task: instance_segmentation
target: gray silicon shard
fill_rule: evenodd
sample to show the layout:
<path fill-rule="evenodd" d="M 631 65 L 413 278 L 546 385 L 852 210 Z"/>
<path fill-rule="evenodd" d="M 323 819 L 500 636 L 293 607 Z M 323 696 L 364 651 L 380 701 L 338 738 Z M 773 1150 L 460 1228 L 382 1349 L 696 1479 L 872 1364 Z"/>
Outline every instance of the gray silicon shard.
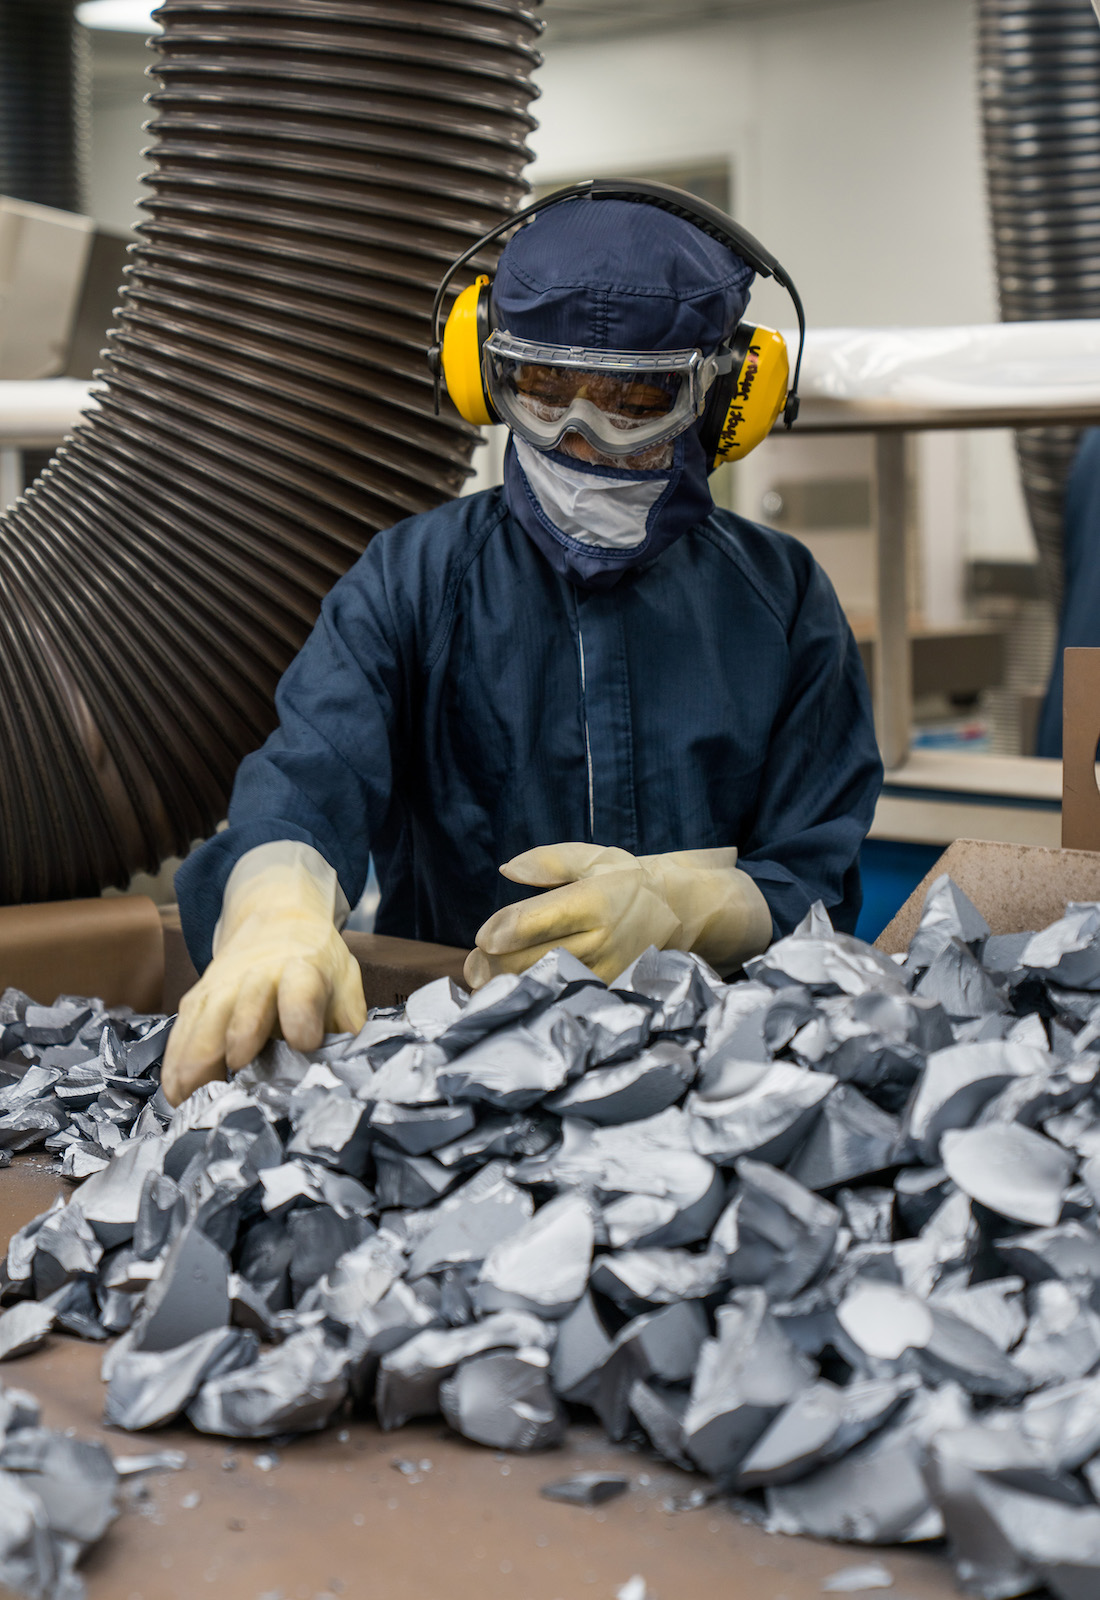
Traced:
<path fill-rule="evenodd" d="M 1100 990 L 1100 905 L 1070 903 L 1063 918 L 1031 936 L 1021 956 L 1020 965 L 1065 988 L 1081 990 Z"/>
<path fill-rule="evenodd" d="M 870 1186 L 857 1189 L 842 1189 L 835 1198 L 845 1223 L 855 1241 L 871 1243 L 888 1243 L 893 1239 L 895 1195 L 894 1190 Z"/>
<path fill-rule="evenodd" d="M 838 933 L 801 935 L 797 932 L 776 942 L 763 954 L 746 963 L 745 970 L 750 978 L 763 980 L 778 988 L 784 987 L 786 979 L 813 989 L 857 995 L 874 992 L 905 996 L 908 992 L 895 964 L 885 955 L 852 936 Z"/>
<path fill-rule="evenodd" d="M 536 978 L 533 967 L 521 977 L 511 974 L 498 974 L 473 995 L 458 1018 L 436 1038 L 435 1043 L 445 1058 L 452 1059 L 472 1049 L 497 1031 L 518 1029 L 524 1019 L 540 1010 L 554 997 L 555 989 Z"/>
<path fill-rule="evenodd" d="M 1094 1376 L 1062 1383 L 1027 1397 L 1014 1419 L 1022 1435 L 1039 1450 L 1043 1458 L 1057 1472 L 1080 1470 L 1100 1450 L 1100 1377 Z"/>
<path fill-rule="evenodd" d="M 648 1437 L 653 1450 L 663 1458 L 686 1470 L 694 1470 L 694 1463 L 685 1451 L 683 1422 L 689 1402 L 689 1395 L 681 1389 L 669 1389 L 637 1379 L 631 1385 L 628 1396 L 629 1409 Z"/>
<path fill-rule="evenodd" d="M 42 1344 L 53 1327 L 56 1319 L 56 1313 L 52 1306 L 31 1301 L 21 1301 L 0 1314 L 0 1361 L 27 1354 Z"/>
<path fill-rule="evenodd" d="M 923 1300 L 894 1284 L 858 1279 L 838 1305 L 836 1313 L 838 1327 L 847 1343 L 840 1345 L 842 1353 L 856 1367 L 882 1374 L 904 1370 L 912 1365 L 910 1353 L 924 1348 L 932 1338 L 934 1325 L 931 1311 Z"/>
<path fill-rule="evenodd" d="M 229 1262 L 227 1254 L 191 1223 L 175 1239 L 169 1249 L 160 1275 L 147 1291 L 141 1319 L 135 1331 L 134 1348 L 153 1352 L 169 1350 L 211 1329 L 227 1327 L 229 1320 L 229 1301 L 228 1288 Z"/>
<path fill-rule="evenodd" d="M 942 1167 L 904 1169 L 897 1174 L 894 1181 L 895 1206 L 900 1220 L 910 1235 L 919 1235 L 927 1223 L 942 1205 L 954 1187 Z"/>
<path fill-rule="evenodd" d="M 60 1003 L 51 1007 L 28 1005 L 22 1021 L 22 1025 L 27 1042 L 38 1046 L 69 1045 L 92 1016 L 92 1007 L 86 1003 Z"/>
<path fill-rule="evenodd" d="M 0 1388 L 0 1441 L 22 1429 L 37 1427 L 40 1421 L 40 1405 L 36 1398 L 27 1392 L 14 1387 Z"/>
<path fill-rule="evenodd" d="M 1024 1335 L 1028 1319 L 1023 1301 L 1024 1281 L 1018 1277 L 1007 1277 L 965 1286 L 946 1286 L 933 1292 L 929 1305 L 946 1310 L 985 1333 L 1003 1351 L 1010 1351 Z"/>
<path fill-rule="evenodd" d="M 702 1253 L 657 1249 L 625 1251 L 599 1255 L 593 1263 L 590 1279 L 591 1287 L 628 1313 L 637 1314 L 657 1305 L 705 1297 L 713 1293 L 726 1281 L 726 1255 L 713 1247 Z"/>
<path fill-rule="evenodd" d="M 585 1064 L 590 1068 L 610 1065 L 635 1056 L 644 1049 L 650 1038 L 653 1014 L 652 1007 L 600 988 L 580 987 L 555 1002 L 552 1011 L 567 1014 L 580 1024 L 586 1041 Z"/>
<path fill-rule="evenodd" d="M 438 1083 L 441 1097 L 462 1102 L 483 1102 L 501 1110 L 525 1110 L 564 1084 L 567 1078 L 582 1069 L 586 1045 L 582 1024 L 558 1007 L 511 1029 L 495 1033 L 471 1047 L 439 1070 Z"/>
<path fill-rule="evenodd" d="M 66 1577 L 60 1560 L 56 1541 L 52 1538 L 41 1499 L 22 1483 L 20 1475 L 0 1472 L 0 1583 L 12 1594 L 45 1597 L 63 1596 L 63 1600 L 79 1600 L 81 1590 L 73 1587 L 60 1588 Z"/>
<path fill-rule="evenodd" d="M 545 1100 L 545 1108 L 562 1116 L 576 1116 L 597 1124 L 623 1124 L 648 1118 L 662 1111 L 682 1097 L 695 1072 L 694 1061 L 687 1051 L 670 1040 L 656 1042 L 643 1056 L 613 1065 L 591 1069 Z"/>
<path fill-rule="evenodd" d="M 542 1485 L 539 1492 L 543 1498 L 560 1503 L 592 1507 L 604 1504 L 629 1490 L 631 1479 L 624 1474 L 609 1472 L 592 1471 L 576 1473 L 567 1478 Z"/>
<path fill-rule="evenodd" d="M 528 1310 L 546 1319 L 561 1319 L 577 1302 L 586 1289 L 595 1237 L 592 1207 L 580 1194 L 565 1194 L 550 1201 L 519 1230 L 494 1245 L 485 1256 L 474 1297 L 484 1311 L 511 1308 Z"/>
<path fill-rule="evenodd" d="M 724 987 L 703 1018 L 704 1039 L 699 1054 L 699 1063 L 703 1073 L 703 1086 L 716 1079 L 727 1065 L 756 1062 L 764 1067 L 798 1028 L 785 1029 L 783 1024 L 792 1022 L 791 1007 L 797 1009 L 799 1026 L 814 1015 L 813 1003 L 808 991 L 796 987 L 776 993 L 768 984 L 746 981 Z"/>
<path fill-rule="evenodd" d="M 932 1325 L 930 1336 L 918 1352 L 917 1361 L 928 1382 L 937 1387 L 946 1382 L 955 1382 L 971 1394 L 1004 1398 L 1017 1398 L 1032 1387 L 1032 1380 L 985 1332 L 933 1302 L 929 1307 Z"/>
<path fill-rule="evenodd" d="M 1044 1584 L 1056 1600 L 1091 1600 L 1100 1586 L 1100 1509 L 1018 1487 L 1009 1473 L 1000 1476 L 967 1469 L 968 1463 L 951 1460 L 951 1438 L 936 1441 L 933 1470 L 937 1491 L 944 1493 L 953 1516 L 952 1538 L 958 1574 L 973 1592 L 995 1598 L 1025 1594 Z"/>
<path fill-rule="evenodd" d="M 793 1179 L 766 1164 L 744 1159 L 737 1164 L 741 1188 L 715 1229 L 711 1240 L 728 1254 L 728 1272 L 735 1283 L 761 1283 L 773 1299 L 786 1300 L 797 1294 L 828 1265 L 836 1245 L 841 1221 L 838 1209 Z"/>
<path fill-rule="evenodd" d="M 327 1092 L 324 1097 L 313 1102 L 297 1126 L 287 1146 L 287 1155 L 310 1159 L 358 1177 L 365 1171 L 370 1149 L 370 1112 L 367 1106 L 345 1094 Z"/>
<path fill-rule="evenodd" d="M 438 1071 L 446 1059 L 441 1045 L 412 1039 L 389 1056 L 363 1088 L 363 1097 L 372 1101 L 386 1101 L 403 1105 L 431 1104 L 439 1101 Z"/>
<path fill-rule="evenodd" d="M 162 1170 L 166 1147 L 166 1141 L 158 1136 L 131 1141 L 123 1146 L 103 1170 L 89 1178 L 80 1190 L 79 1203 L 82 1214 L 106 1249 L 130 1240 L 138 1218 L 145 1179 L 149 1172 Z"/>
<path fill-rule="evenodd" d="M 370 1120 L 372 1130 L 382 1135 L 407 1154 L 416 1156 L 427 1154 L 468 1134 L 475 1126 L 475 1116 L 472 1107 L 444 1104 L 407 1106 L 380 1100 L 374 1106 Z"/>
<path fill-rule="evenodd" d="M 62 1210 L 52 1215 L 37 1234 L 34 1262 L 34 1281 L 36 1297 L 42 1299 L 75 1277 L 85 1277 L 94 1274 L 103 1254 L 103 1247 L 82 1214 L 78 1204 L 74 1200 Z"/>
<path fill-rule="evenodd" d="M 883 1544 L 922 1541 L 943 1537 L 943 1518 L 930 1495 L 922 1474 L 924 1443 L 904 1421 L 887 1426 L 838 1461 L 824 1467 L 795 1483 L 768 1488 L 765 1492 L 769 1531 L 862 1543 Z"/>
<path fill-rule="evenodd" d="M 787 1484 L 842 1456 L 889 1421 L 917 1384 L 915 1377 L 882 1380 L 858 1380 L 843 1388 L 822 1379 L 795 1397 L 772 1422 L 742 1462 L 736 1481 L 739 1489 Z"/>
<path fill-rule="evenodd" d="M 909 1111 L 906 1132 L 917 1146 L 925 1163 L 932 1166 L 938 1158 L 939 1142 L 944 1130 L 970 1126 L 983 1105 L 1016 1077 L 1047 1073 L 1051 1058 L 1033 1047 L 997 1040 L 988 1041 L 956 1045 L 930 1054 Z"/>
<path fill-rule="evenodd" d="M 942 949 L 955 940 L 972 947 L 983 945 L 991 932 L 988 923 L 962 890 L 944 873 L 935 879 L 926 893 L 920 924 L 910 944 L 906 966 L 911 970 L 929 966 Z"/>
<path fill-rule="evenodd" d="M 317 1280 L 299 1301 L 299 1309 L 305 1311 L 320 1309 L 332 1321 L 346 1327 L 354 1326 L 366 1312 L 374 1308 L 401 1276 L 404 1266 L 402 1255 L 392 1242 L 374 1234 L 341 1255 L 327 1273 Z"/>
<path fill-rule="evenodd" d="M 548 1382 L 548 1355 L 541 1349 L 496 1351 L 465 1360 L 440 1386 L 440 1405 L 448 1424 L 464 1437 L 495 1449 L 529 1452 L 550 1448 L 563 1442 L 567 1419 Z"/>
<path fill-rule="evenodd" d="M 993 1475 L 1034 1466 L 1035 1456 L 1013 1433 L 977 1428 L 954 1431 L 945 1431 L 930 1441 L 925 1467 L 926 1481 L 942 1513 L 951 1555 L 960 1585 L 983 1600 L 1003 1600 L 1031 1592 L 1039 1584 L 1035 1573 L 1018 1555 L 1013 1541 L 1001 1526 L 1006 1503 Z"/>
<path fill-rule="evenodd" d="M 386 1431 L 398 1427 L 417 1415 L 432 1415 L 438 1410 L 438 1387 L 464 1360 L 496 1349 L 551 1348 L 555 1336 L 548 1326 L 525 1312 L 501 1312 L 463 1328 L 425 1330 L 383 1357 L 379 1366 L 375 1402 L 379 1423 Z"/>
<path fill-rule="evenodd" d="M 1074 1220 L 1048 1228 L 1036 1228 L 1027 1233 L 1005 1236 L 995 1241 L 995 1248 L 1004 1261 L 1031 1283 L 1052 1279 L 1100 1278 L 1100 1237 L 1094 1229 Z"/>
<path fill-rule="evenodd" d="M 650 945 L 614 982 L 614 991 L 636 997 L 653 1009 L 653 1032 L 681 1032 L 693 1028 L 723 991 L 723 984 L 711 967 L 700 957 L 692 953 L 671 949 L 661 951 Z"/>
<path fill-rule="evenodd" d="M 281 1433 L 313 1431 L 324 1427 L 345 1399 L 348 1391 L 348 1355 L 344 1348 L 332 1343 L 322 1327 L 310 1327 L 291 1335 L 283 1344 L 265 1350 L 254 1363 L 206 1380 L 187 1409 L 187 1417 L 198 1431 L 240 1437 L 267 1437 Z"/>
<path fill-rule="evenodd" d="M 1028 1375 L 1035 1386 L 1082 1378 L 1100 1365 L 1100 1318 L 1090 1304 L 1092 1284 L 1049 1281 L 1036 1284 L 1028 1293 L 1030 1318 L 1027 1333 L 1014 1352 L 1013 1358 L 1017 1366 Z"/>
<path fill-rule="evenodd" d="M 953 939 L 948 945 L 941 949 L 918 980 L 914 990 L 915 995 L 938 1003 L 952 1022 L 959 1023 L 986 1018 L 1010 1011 L 1008 1000 L 967 946 Z"/>
<path fill-rule="evenodd" d="M 1017 1123 L 1002 1123 L 961 1130 L 947 1130 L 941 1138 L 940 1153 L 945 1170 L 962 1191 L 1003 1217 L 1040 1226 L 1054 1226 L 1060 1219 L 1066 1190 L 1076 1165 L 1075 1158 L 1053 1141 Z"/>
<path fill-rule="evenodd" d="M 306 1291 L 327 1274 L 347 1251 L 353 1249 L 374 1231 L 372 1223 L 357 1214 L 342 1218 L 327 1206 L 293 1211 L 286 1224 L 292 1247 L 289 1268 L 292 1296 L 296 1303 Z"/>
<path fill-rule="evenodd" d="M 405 1020 L 423 1040 L 433 1040 L 459 1020 L 470 996 L 450 978 L 444 977 L 427 984 L 412 993 L 407 1000 L 404 1011 Z"/>
<path fill-rule="evenodd" d="M 601 1373 L 612 1351 L 613 1342 L 598 1314 L 590 1294 L 585 1294 L 567 1318 L 560 1324 L 552 1359 L 552 1379 L 555 1390 L 567 1401 L 589 1404 L 598 1387 Z"/>
<path fill-rule="evenodd" d="M 58 1540 L 73 1541 L 78 1547 L 90 1544 L 101 1538 L 117 1515 L 118 1476 L 109 1453 L 101 1444 L 79 1440 L 51 1430 L 37 1429 L 23 1431 L 6 1442 L 0 1454 L 0 1470 L 17 1475 L 20 1484 L 40 1501 L 52 1535 Z"/>
<path fill-rule="evenodd" d="M 687 1454 L 720 1484 L 732 1482 L 742 1461 L 778 1412 L 812 1383 L 813 1368 L 793 1346 L 767 1310 L 767 1297 L 761 1289 L 738 1291 L 717 1313 L 717 1335 L 703 1343 L 692 1386 L 691 1400 L 684 1419 L 684 1443 Z"/>
<path fill-rule="evenodd" d="M 133 1251 L 138 1259 L 151 1260 L 160 1254 L 171 1238 L 182 1226 L 186 1213 L 186 1202 L 177 1185 L 162 1173 L 153 1171 L 147 1174 L 143 1185 L 133 1238 Z"/>
<path fill-rule="evenodd" d="M 376 1173 L 376 1196 L 379 1209 L 422 1208 L 444 1196 L 457 1180 L 457 1173 L 444 1167 L 430 1155 L 413 1156 L 375 1144 L 373 1151 Z"/>
<path fill-rule="evenodd" d="M 839 1084 L 826 1099 L 804 1143 L 786 1168 L 789 1174 L 810 1190 L 829 1189 L 885 1170 L 899 1161 L 900 1126 L 896 1119 L 881 1110 L 851 1085 Z"/>
<path fill-rule="evenodd" d="M 685 1109 L 691 1117 L 691 1136 L 694 1150 L 716 1162 L 730 1163 L 742 1156 L 755 1155 L 764 1160 L 781 1163 L 790 1156 L 817 1117 L 821 1104 L 837 1081 L 826 1073 L 812 1072 L 787 1062 L 774 1062 L 743 1092 L 719 1099 L 710 1098 L 703 1092 L 689 1094 Z"/>
<path fill-rule="evenodd" d="M 121 1052 L 127 1076 L 134 1078 L 143 1077 L 153 1067 L 161 1063 L 175 1020 L 174 1015 L 154 1021 L 140 1037 L 125 1044 Z"/>
<path fill-rule="evenodd" d="M 378 1360 L 426 1330 L 439 1327 L 443 1320 L 437 1308 L 420 1299 L 404 1281 L 399 1279 L 383 1294 L 375 1305 L 361 1309 L 349 1330 L 348 1348 L 357 1366 L 355 1378 L 357 1391 L 365 1395 L 372 1388 Z"/>
<path fill-rule="evenodd" d="M 533 1215 L 533 1203 L 529 1194 L 515 1185 L 505 1176 L 503 1163 L 493 1162 L 430 1212 L 430 1225 L 413 1250 L 408 1269 L 409 1278 L 415 1279 L 443 1267 L 482 1262 L 494 1245 L 516 1233 Z"/>
<path fill-rule="evenodd" d="M 631 1410 L 630 1398 L 635 1381 L 653 1380 L 661 1384 L 684 1383 L 692 1376 L 708 1331 L 707 1319 L 696 1301 L 669 1306 L 636 1318 L 618 1332 L 587 1398 L 612 1440 L 622 1440 L 629 1430 Z"/>
<path fill-rule="evenodd" d="M 561 1136 L 561 1124 L 556 1118 L 536 1112 L 531 1115 L 490 1115 L 481 1119 L 471 1132 L 436 1150 L 435 1159 L 449 1169 L 454 1167 L 467 1168 L 476 1164 L 481 1157 L 520 1160 L 539 1156 L 559 1145 Z"/>
<path fill-rule="evenodd" d="M 661 1163 L 663 1170 L 659 1180 L 649 1179 L 648 1192 L 627 1194 L 604 1205 L 603 1220 L 609 1243 L 616 1249 L 636 1247 L 672 1248 L 697 1242 L 707 1237 L 722 1209 L 725 1197 L 725 1186 L 717 1169 L 704 1159 L 688 1153 L 670 1153 Z"/>

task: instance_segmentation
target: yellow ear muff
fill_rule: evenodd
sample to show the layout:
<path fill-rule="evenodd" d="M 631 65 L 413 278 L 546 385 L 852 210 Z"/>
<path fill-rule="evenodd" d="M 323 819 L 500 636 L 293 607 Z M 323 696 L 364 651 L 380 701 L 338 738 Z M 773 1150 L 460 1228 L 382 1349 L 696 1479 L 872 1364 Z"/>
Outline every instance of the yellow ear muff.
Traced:
<path fill-rule="evenodd" d="M 478 426 L 498 421 L 486 392 L 482 373 L 481 346 L 489 331 L 489 313 L 490 279 L 483 274 L 458 295 L 447 318 L 442 339 L 442 366 L 448 394 L 459 413 L 466 420 Z"/>
<path fill-rule="evenodd" d="M 785 341 L 779 332 L 765 327 L 741 324 L 732 341 L 733 365 L 730 377 L 723 382 L 724 393 L 718 399 L 719 405 L 726 404 L 726 414 L 721 420 L 713 458 L 714 466 L 742 458 L 759 444 L 771 431 L 783 409 L 788 390 L 789 364 Z"/>

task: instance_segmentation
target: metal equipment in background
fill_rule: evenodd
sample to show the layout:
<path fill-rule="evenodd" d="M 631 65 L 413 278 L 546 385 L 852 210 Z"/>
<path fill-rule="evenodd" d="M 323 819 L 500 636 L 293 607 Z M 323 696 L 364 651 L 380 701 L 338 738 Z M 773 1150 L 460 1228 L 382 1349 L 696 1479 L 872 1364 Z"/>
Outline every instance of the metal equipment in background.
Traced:
<path fill-rule="evenodd" d="M 123 883 L 210 832 L 223 814 L 237 763 L 274 725 L 273 688 L 310 629 L 322 597 L 378 530 L 454 495 L 466 477 L 477 433 L 448 407 L 436 419 L 425 355 L 432 295 L 445 265 L 522 200 L 539 23 L 525 0 L 325 0 L 170 0 L 158 10 L 147 213 L 103 366 L 99 405 L 0 525 L 0 903 L 78 896 Z M 0 0 L 0 18 L 39 5 Z M 492 268 L 490 250 L 470 270 Z"/>
<path fill-rule="evenodd" d="M 1090 0 L 977 0 L 979 87 L 993 243 L 1002 318 L 1008 322 L 1100 317 L 1100 31 Z M 1062 592 L 1062 504 L 1068 471 L 1081 433 L 1078 427 L 1054 426 L 1021 428 L 1016 435 L 1023 485 L 1050 600 L 1057 608 Z"/>

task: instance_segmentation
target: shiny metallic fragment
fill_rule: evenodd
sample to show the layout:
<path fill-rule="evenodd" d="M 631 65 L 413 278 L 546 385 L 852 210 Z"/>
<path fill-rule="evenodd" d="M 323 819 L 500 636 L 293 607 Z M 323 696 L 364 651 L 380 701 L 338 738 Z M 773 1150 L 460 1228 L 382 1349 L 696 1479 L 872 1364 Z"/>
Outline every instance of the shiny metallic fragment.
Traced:
<path fill-rule="evenodd" d="M 238 1437 L 264 1437 L 289 1432 L 311 1431 L 324 1427 L 347 1396 L 349 1384 L 349 1357 L 344 1347 L 332 1343 L 322 1327 L 305 1327 L 281 1344 L 265 1349 L 253 1363 L 205 1379 L 185 1414 L 197 1431 Z"/>
<path fill-rule="evenodd" d="M 737 1488 L 752 1488 L 789 1483 L 844 1455 L 887 1422 L 918 1384 L 915 1376 L 885 1380 L 857 1380 L 843 1387 L 821 1379 L 795 1397 L 765 1430 L 741 1464 L 736 1480 Z"/>
<path fill-rule="evenodd" d="M 1060 1219 L 1066 1190 L 1076 1166 L 1075 1158 L 1050 1139 L 1014 1122 L 944 1132 L 939 1151 L 946 1172 L 962 1191 L 1004 1217 L 1039 1226 L 1054 1226 Z"/>
<path fill-rule="evenodd" d="M 439 1409 L 439 1384 L 465 1360 L 492 1350 L 534 1348 L 550 1350 L 555 1342 L 552 1328 L 526 1312 L 499 1312 L 464 1328 L 430 1329 L 414 1336 L 382 1358 L 378 1372 L 375 1405 L 379 1423 L 385 1429 L 397 1428 L 415 1416 L 434 1415 Z"/>
<path fill-rule="evenodd" d="M 440 1407 L 449 1425 L 465 1437 L 492 1448 L 528 1452 L 550 1448 L 561 1443 L 566 1431 L 566 1415 L 553 1393 L 548 1378 L 549 1357 L 543 1348 L 489 1352 L 463 1361 L 452 1376 L 441 1382 L 439 1393 Z"/>
<path fill-rule="evenodd" d="M 592 1471 L 576 1473 L 565 1479 L 558 1480 L 542 1485 L 539 1492 L 543 1498 L 562 1503 L 585 1506 L 596 1506 L 604 1504 L 630 1489 L 630 1478 L 624 1474 L 609 1472 Z"/>
<path fill-rule="evenodd" d="M 767 1310 L 767 1297 L 761 1288 L 736 1291 L 730 1302 L 716 1312 L 717 1335 L 703 1343 L 691 1388 L 691 1399 L 683 1420 L 684 1449 L 697 1465 L 720 1483 L 732 1483 L 743 1460 L 776 1415 L 813 1381 L 813 1368 L 794 1347 Z"/>
<path fill-rule="evenodd" d="M 515 1232 L 494 1244 L 483 1259 L 475 1291 L 476 1303 L 485 1310 L 522 1309 L 548 1319 L 560 1319 L 579 1301 L 588 1283 L 595 1236 L 595 1220 L 592 1206 L 579 1194 L 564 1194 L 550 1201 Z"/>
<path fill-rule="evenodd" d="M 103 1419 L 113 1425 L 134 1431 L 165 1425 L 183 1412 L 205 1380 L 253 1363 L 259 1353 L 259 1343 L 254 1332 L 233 1328 L 213 1328 L 167 1351 L 136 1351 L 127 1334 L 113 1350 Z"/>

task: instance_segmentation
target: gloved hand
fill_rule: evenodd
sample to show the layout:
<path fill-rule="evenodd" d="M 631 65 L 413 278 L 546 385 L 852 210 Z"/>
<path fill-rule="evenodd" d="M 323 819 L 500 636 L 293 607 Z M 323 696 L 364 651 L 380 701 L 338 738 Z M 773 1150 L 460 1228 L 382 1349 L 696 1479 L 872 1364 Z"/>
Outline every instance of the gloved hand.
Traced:
<path fill-rule="evenodd" d="M 649 945 L 695 951 L 721 972 L 729 972 L 767 947 L 772 935 L 772 918 L 763 896 L 752 878 L 736 868 L 737 849 L 697 850 L 636 857 L 621 849 L 580 843 L 564 843 L 527 850 L 499 868 L 503 875 L 517 882 L 545 887 L 549 892 L 501 909 L 483 925 L 463 971 L 467 982 L 475 989 L 499 972 L 522 972 L 552 948 L 563 946 L 607 982 L 616 977 Z"/>
<path fill-rule="evenodd" d="M 310 846 L 282 841 L 257 847 L 239 860 L 227 881 L 220 920 L 215 931 L 213 959 L 198 983 L 184 997 L 166 1051 L 161 1080 L 165 1095 L 176 1106 L 203 1083 L 240 1069 L 253 1059 L 279 1025 L 288 1045 L 303 1051 L 318 1048 L 326 1031 L 359 1031 L 367 1017 L 360 970 L 338 932 L 335 919 L 344 920 L 348 907 L 331 866 Z"/>

